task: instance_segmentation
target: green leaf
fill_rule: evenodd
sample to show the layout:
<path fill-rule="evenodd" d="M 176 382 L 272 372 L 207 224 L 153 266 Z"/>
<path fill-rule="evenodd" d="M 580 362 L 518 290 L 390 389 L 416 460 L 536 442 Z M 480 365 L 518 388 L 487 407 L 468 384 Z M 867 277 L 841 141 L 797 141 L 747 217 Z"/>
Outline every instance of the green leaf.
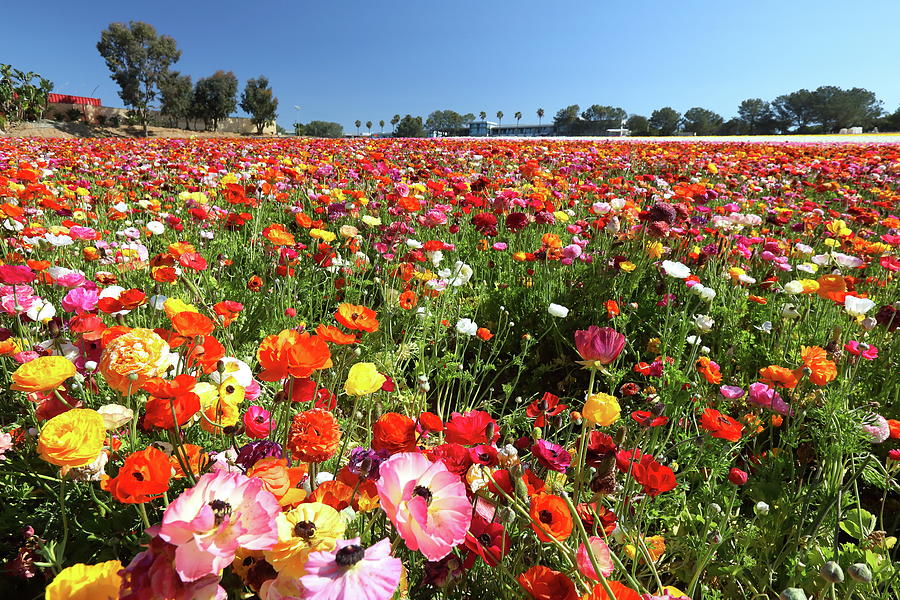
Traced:
<path fill-rule="evenodd" d="M 840 528 L 849 535 L 857 539 L 862 539 L 870 535 L 875 528 L 876 522 L 876 517 L 869 512 L 863 509 L 852 509 L 846 513 L 845 517 L 840 524 Z"/>

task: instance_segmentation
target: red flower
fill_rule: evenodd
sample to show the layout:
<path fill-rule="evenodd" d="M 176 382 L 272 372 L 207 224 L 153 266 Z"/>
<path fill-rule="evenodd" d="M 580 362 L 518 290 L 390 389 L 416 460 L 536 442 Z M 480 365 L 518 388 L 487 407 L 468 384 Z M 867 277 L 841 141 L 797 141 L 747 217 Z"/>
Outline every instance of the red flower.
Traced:
<path fill-rule="evenodd" d="M 536 418 L 534 425 L 536 427 L 544 427 L 546 424 L 546 417 L 555 416 L 568 408 L 567 405 L 561 405 L 557 396 L 546 391 L 540 399 L 536 399 L 526 408 L 526 413 L 529 418 Z"/>
<path fill-rule="evenodd" d="M 564 574 L 541 565 L 536 565 L 517 577 L 518 582 L 532 599 L 537 600 L 578 600 L 578 596 L 573 582 Z"/>
<path fill-rule="evenodd" d="M 439 432 L 444 431 L 444 424 L 438 415 L 430 412 L 424 412 L 420 414 L 418 421 L 418 425 L 421 430 L 425 432 Z"/>
<path fill-rule="evenodd" d="M 170 381 L 159 378 L 152 378 L 145 383 L 142 388 L 149 393 L 150 397 L 146 405 L 145 425 L 165 429 L 173 429 L 176 423 L 181 426 L 188 422 L 200 409 L 199 396 L 192 391 L 196 382 L 193 376 L 182 374 Z"/>
<path fill-rule="evenodd" d="M 634 465 L 632 474 L 636 481 L 642 485 L 645 493 L 652 497 L 675 488 L 677 483 L 674 473 L 671 469 L 659 463 L 651 455 L 644 455 L 639 463 Z"/>
<path fill-rule="evenodd" d="M 494 567 L 498 565 L 502 558 L 508 551 L 510 543 L 504 527 L 498 523 L 491 523 L 476 513 L 473 518 L 464 542 L 467 549 L 471 552 L 481 557 L 489 566 Z"/>
<path fill-rule="evenodd" d="M 415 422 L 404 414 L 394 412 L 390 412 L 381 416 L 374 425 L 373 432 L 372 448 L 377 451 L 382 451 L 392 454 L 403 452 L 414 452 L 418 450 L 416 445 Z"/>
<path fill-rule="evenodd" d="M 475 410 L 464 414 L 453 413 L 450 420 L 445 424 L 445 440 L 449 443 L 457 443 L 465 445 L 472 445 L 496 442 L 500 436 L 499 428 L 494 420 L 487 412 Z M 488 433 L 491 433 L 491 439 L 488 439 Z"/>
<path fill-rule="evenodd" d="M 144 450 L 133 453 L 128 457 L 115 478 L 104 476 L 101 482 L 102 489 L 110 492 L 114 498 L 120 502 L 133 504 L 144 503 L 160 496 L 168 490 L 172 470 L 169 456 L 154 446 L 150 446 Z"/>
<path fill-rule="evenodd" d="M 576 507 L 576 512 L 590 535 L 596 527 L 598 532 L 602 529 L 608 536 L 612 533 L 616 526 L 617 518 L 616 514 L 604 506 L 594 502 L 592 503 L 579 503 Z"/>
<path fill-rule="evenodd" d="M 700 426 L 711 433 L 712 437 L 723 439 L 733 442 L 737 442 L 741 437 L 743 427 L 738 421 L 711 408 L 706 408 L 701 417 Z"/>
<path fill-rule="evenodd" d="M 662 416 L 658 416 L 651 412 L 647 411 L 634 411 L 631 415 L 634 420 L 643 427 L 652 427 L 664 425 L 669 421 L 668 417 Z"/>
<path fill-rule="evenodd" d="M 207 262 L 199 253 L 193 252 L 189 252 L 182 254 L 179 258 L 179 263 L 183 266 L 198 271 L 206 270 L 207 266 Z"/>
<path fill-rule="evenodd" d="M 463 477 L 473 463 L 471 456 L 467 448 L 459 444 L 453 443 L 446 443 L 433 449 L 430 454 L 430 458 L 434 461 L 441 460 L 450 472 Z"/>
<path fill-rule="evenodd" d="M 747 483 L 748 479 L 748 473 L 737 468 L 731 468 L 728 475 L 728 478 L 730 482 L 736 485 L 743 485 Z"/>

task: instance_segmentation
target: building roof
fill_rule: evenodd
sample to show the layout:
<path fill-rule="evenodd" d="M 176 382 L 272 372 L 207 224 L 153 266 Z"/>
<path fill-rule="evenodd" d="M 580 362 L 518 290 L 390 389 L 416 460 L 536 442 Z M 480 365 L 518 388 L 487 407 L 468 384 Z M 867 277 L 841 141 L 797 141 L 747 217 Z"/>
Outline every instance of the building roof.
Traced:
<path fill-rule="evenodd" d="M 53 93 L 48 94 L 48 103 L 76 104 L 96 106 L 102 106 L 99 98 L 84 97 L 65 94 Z"/>

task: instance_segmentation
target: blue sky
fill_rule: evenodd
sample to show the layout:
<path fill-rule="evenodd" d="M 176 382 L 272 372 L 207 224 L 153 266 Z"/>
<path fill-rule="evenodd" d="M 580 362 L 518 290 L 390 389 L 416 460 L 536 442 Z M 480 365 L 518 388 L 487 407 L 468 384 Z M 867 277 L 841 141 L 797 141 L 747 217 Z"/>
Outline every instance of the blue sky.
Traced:
<path fill-rule="evenodd" d="M 0 60 L 53 79 L 57 92 L 99 96 L 105 105 L 122 106 L 117 90 L 95 46 L 101 31 L 112 21 L 141 20 L 174 37 L 183 53 L 175 68 L 198 79 L 220 69 L 234 71 L 240 83 L 264 73 L 280 101 L 279 123 L 289 128 L 293 121 L 327 120 L 340 122 L 351 132 L 354 120 L 389 121 L 394 113 L 426 116 L 432 110 L 449 108 L 462 112 L 503 112 L 508 123 L 516 111 L 524 113 L 523 123 L 536 121 L 536 108 L 545 108 L 545 121 L 564 105 L 619 105 L 631 113 L 648 115 L 666 104 L 682 112 L 697 105 L 731 117 L 742 99 L 758 96 L 768 100 L 785 92 L 827 84 L 874 90 L 889 112 L 900 107 L 900 2 L 893 0 L 752 0 L 715 2 L 694 0 L 571 1 L 331 0 L 326 2 L 257 0 L 252 2 L 186 0 L 9 2 L 3 9 L 6 24 L 0 39 Z"/>

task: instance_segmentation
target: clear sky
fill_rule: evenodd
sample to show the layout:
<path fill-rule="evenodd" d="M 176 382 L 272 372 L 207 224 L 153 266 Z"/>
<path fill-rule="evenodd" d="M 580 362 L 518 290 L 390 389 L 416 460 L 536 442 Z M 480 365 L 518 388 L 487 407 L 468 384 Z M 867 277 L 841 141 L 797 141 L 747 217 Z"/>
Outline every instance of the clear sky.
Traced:
<path fill-rule="evenodd" d="M 666 104 L 682 112 L 697 105 L 731 118 L 741 100 L 757 96 L 767 100 L 792 90 L 829 85 L 870 88 L 891 112 L 900 106 L 900 1 L 896 0 L 679 0 L 544 0 L 367 0 L 282 1 L 128 0 L 4 2 L 0 61 L 50 77 L 57 92 L 99 96 L 106 106 L 123 105 L 96 46 L 101 31 L 112 21 L 144 20 L 175 39 L 183 54 L 175 69 L 199 79 L 221 69 L 235 72 L 242 90 L 246 79 L 266 74 L 280 102 L 278 123 L 289 128 L 294 121 L 326 120 L 340 122 L 350 132 L 356 119 L 389 122 L 394 113 L 426 116 L 436 108 L 493 115 L 501 109 L 510 123 L 516 110 L 523 112 L 523 123 L 536 122 L 535 109 L 545 108 L 545 121 L 567 104 L 609 104 L 646 116 Z"/>

